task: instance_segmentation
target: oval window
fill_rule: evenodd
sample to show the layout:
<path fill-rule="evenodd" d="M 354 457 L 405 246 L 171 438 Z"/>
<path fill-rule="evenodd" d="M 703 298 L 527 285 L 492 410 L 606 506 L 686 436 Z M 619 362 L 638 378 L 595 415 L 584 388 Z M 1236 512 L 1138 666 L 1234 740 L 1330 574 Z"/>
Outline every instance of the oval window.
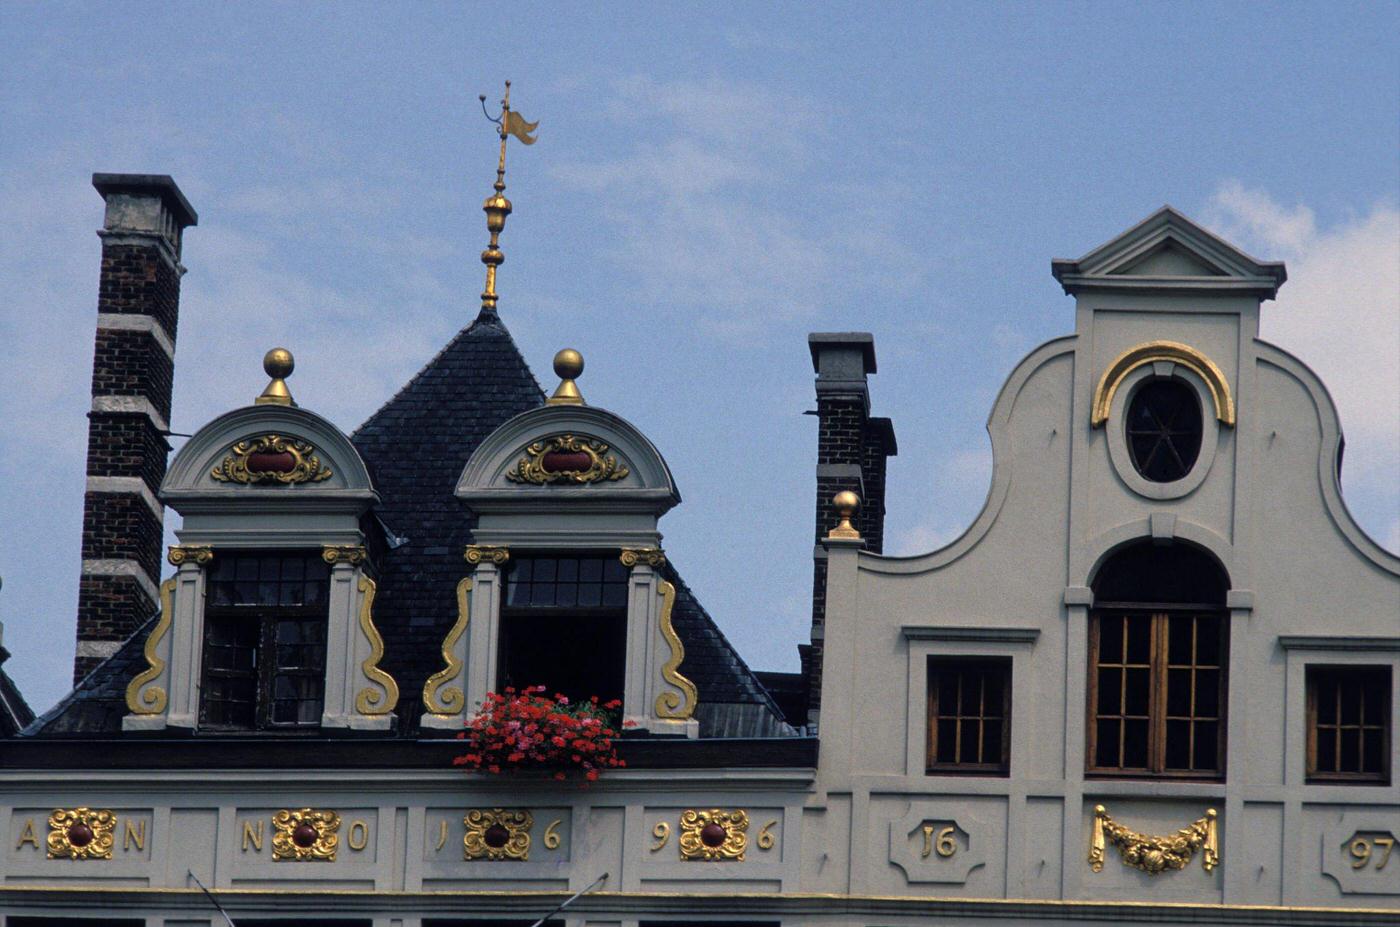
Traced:
<path fill-rule="evenodd" d="M 1202 440 L 1202 417 L 1201 406 L 1195 390 L 1181 379 L 1160 378 L 1147 381 L 1137 390 L 1130 403 L 1127 415 L 1127 441 L 1134 467 L 1142 477 L 1153 482 L 1170 483 L 1186 477 L 1197 460 Z"/>

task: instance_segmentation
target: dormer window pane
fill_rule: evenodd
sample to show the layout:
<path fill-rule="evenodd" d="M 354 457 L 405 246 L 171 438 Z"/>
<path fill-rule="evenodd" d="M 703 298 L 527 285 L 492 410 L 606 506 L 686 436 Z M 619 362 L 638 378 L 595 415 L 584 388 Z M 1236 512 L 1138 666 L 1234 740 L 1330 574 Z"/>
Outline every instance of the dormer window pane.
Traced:
<path fill-rule="evenodd" d="M 217 556 L 212 567 L 206 594 L 203 688 L 201 702 L 201 725 L 207 729 L 249 730 L 276 727 L 310 727 L 318 724 L 323 710 L 329 568 L 318 555 L 234 555 Z"/>
<path fill-rule="evenodd" d="M 621 697 L 626 645 L 626 608 L 629 573 L 613 555 L 515 557 L 507 568 L 498 669 L 498 689 L 545 685 L 548 694 L 562 693 L 575 700 L 597 696 L 603 701 Z"/>

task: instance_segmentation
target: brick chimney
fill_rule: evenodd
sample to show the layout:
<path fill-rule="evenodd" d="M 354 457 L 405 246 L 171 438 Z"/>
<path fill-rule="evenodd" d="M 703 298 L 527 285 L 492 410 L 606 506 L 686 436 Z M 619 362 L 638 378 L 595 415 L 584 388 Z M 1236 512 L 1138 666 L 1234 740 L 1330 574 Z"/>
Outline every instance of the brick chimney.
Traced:
<path fill-rule="evenodd" d="M 117 649 L 157 609 L 163 530 L 163 507 L 156 496 L 166 470 L 180 281 L 185 269 L 180 263 L 182 230 L 197 223 L 196 213 L 171 178 L 165 175 L 93 174 L 93 185 L 106 202 L 102 251 L 89 429 L 74 684 Z"/>
<path fill-rule="evenodd" d="M 826 585 L 826 552 L 820 541 L 839 520 L 831 502 L 834 495 L 843 490 L 855 491 L 862 503 L 853 522 L 870 552 L 882 553 L 883 543 L 887 458 L 898 453 L 891 419 L 871 417 L 867 376 L 877 371 L 873 335 L 863 332 L 809 334 L 808 342 L 816 378 L 817 415 L 819 424 L 817 457 L 811 649 L 803 655 L 803 667 L 808 679 L 808 724 L 815 734 L 820 712 Z"/>

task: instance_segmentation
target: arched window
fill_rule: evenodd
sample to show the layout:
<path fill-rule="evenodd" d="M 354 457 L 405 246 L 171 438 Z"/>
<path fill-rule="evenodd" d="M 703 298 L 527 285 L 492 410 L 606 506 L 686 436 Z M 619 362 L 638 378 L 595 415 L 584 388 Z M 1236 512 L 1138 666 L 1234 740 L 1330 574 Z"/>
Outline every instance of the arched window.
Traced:
<path fill-rule="evenodd" d="M 1102 565 L 1093 584 L 1095 606 L 1090 616 L 1087 769 L 1090 774 L 1222 778 L 1225 768 L 1225 725 L 1227 689 L 1228 617 L 1224 602 L 1230 582 L 1217 562 L 1202 551 L 1183 544 L 1161 545 L 1145 542 L 1119 550 Z"/>

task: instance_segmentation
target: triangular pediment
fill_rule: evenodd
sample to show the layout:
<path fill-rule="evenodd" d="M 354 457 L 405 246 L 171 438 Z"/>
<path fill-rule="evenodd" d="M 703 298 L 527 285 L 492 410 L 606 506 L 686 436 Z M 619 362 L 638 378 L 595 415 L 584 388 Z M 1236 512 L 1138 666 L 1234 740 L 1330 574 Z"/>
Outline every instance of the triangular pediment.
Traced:
<path fill-rule="evenodd" d="M 1053 260 L 1052 272 L 1069 294 L 1088 288 L 1168 291 L 1177 290 L 1255 293 L 1271 299 L 1287 276 L 1282 262 L 1260 262 L 1222 238 L 1199 225 L 1167 205 L 1138 224 L 1076 260 Z"/>

